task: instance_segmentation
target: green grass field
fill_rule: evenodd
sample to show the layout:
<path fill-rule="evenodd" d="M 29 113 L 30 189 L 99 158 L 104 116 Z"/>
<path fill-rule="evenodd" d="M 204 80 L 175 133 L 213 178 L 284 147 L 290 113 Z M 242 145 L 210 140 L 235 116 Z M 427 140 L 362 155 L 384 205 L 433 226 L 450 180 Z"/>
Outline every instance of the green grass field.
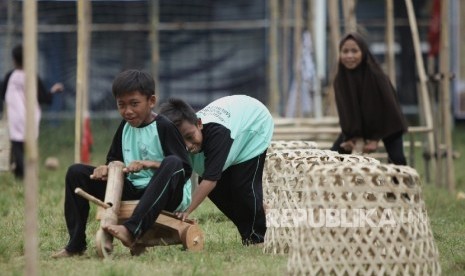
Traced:
<path fill-rule="evenodd" d="M 64 177 L 67 168 L 74 160 L 74 129 L 73 122 L 69 121 L 52 128 L 49 123 L 43 123 L 39 143 L 40 147 L 39 194 L 39 262 L 41 275 L 154 275 L 159 273 L 165 275 L 280 275 L 286 274 L 287 256 L 265 255 L 260 247 L 242 247 L 236 227 L 208 201 L 191 215 L 199 222 L 205 234 L 205 249 L 198 253 L 183 251 L 181 245 L 151 247 L 147 253 L 138 257 L 131 257 L 128 251 L 121 244 L 116 243 L 115 252 L 112 259 L 103 261 L 99 259 L 94 247 L 94 239 L 98 224 L 95 218 L 95 207 L 92 207 L 87 233 L 88 249 L 83 256 L 64 260 L 55 260 L 50 258 L 50 254 L 66 245 L 67 235 L 63 213 L 64 193 Z M 463 213 L 465 206 L 465 200 L 458 200 L 443 188 L 438 188 L 433 184 L 423 183 L 424 196 L 436 243 L 439 249 L 443 275 L 463 275 L 465 271 L 465 217 Z M 24 183 L 15 180 L 11 173 L 1 173 L 0 178 L 1 187 L 0 200 L 1 223 L 0 228 L 0 275 L 23 275 L 25 266 L 24 251 Z M 94 141 L 92 156 L 92 164 L 103 164 L 107 149 L 117 125 L 118 120 L 97 120 L 92 122 Z M 455 160 L 455 168 L 457 191 L 465 191 L 465 161 L 461 157 Z M 457 125 L 454 131 L 454 149 L 463 154 L 465 150 L 465 125 Z M 58 170 L 50 171 L 45 169 L 43 162 L 47 156 L 57 156 L 62 164 Z M 424 167 L 419 152 L 416 165 L 420 175 L 424 176 Z"/>

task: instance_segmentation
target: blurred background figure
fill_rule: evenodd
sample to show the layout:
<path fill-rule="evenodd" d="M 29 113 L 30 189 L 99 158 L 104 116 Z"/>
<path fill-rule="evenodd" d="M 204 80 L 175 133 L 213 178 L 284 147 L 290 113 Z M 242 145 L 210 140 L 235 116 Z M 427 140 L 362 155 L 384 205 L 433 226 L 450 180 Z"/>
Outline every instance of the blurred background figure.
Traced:
<path fill-rule="evenodd" d="M 404 153 L 402 136 L 407 130 L 407 124 L 399 104 L 396 92 L 388 77 L 383 71 L 372 55 L 365 40 L 357 33 L 348 33 L 341 40 L 339 47 L 339 55 L 338 70 L 334 82 L 335 98 L 342 132 L 334 143 L 331 149 L 340 153 L 351 153 L 354 149 L 357 141 L 363 141 L 363 152 L 368 153 L 376 151 L 379 140 L 383 141 L 390 162 L 399 165 L 406 165 L 406 159 Z"/>
<path fill-rule="evenodd" d="M 0 91 L 1 103 L 6 102 L 6 114 L 8 122 L 8 128 L 11 144 L 11 162 L 15 177 L 22 180 L 24 173 L 24 144 L 26 128 L 26 102 L 25 79 L 25 73 L 23 69 L 23 50 L 22 45 L 18 45 L 13 49 L 12 54 L 14 65 L 14 69 L 7 73 L 5 77 Z M 37 95 L 38 99 L 36 106 L 36 137 L 38 137 L 41 114 L 40 104 L 50 104 L 54 93 L 62 92 L 64 88 L 62 83 L 55 83 L 48 92 L 39 76 L 38 78 Z"/>

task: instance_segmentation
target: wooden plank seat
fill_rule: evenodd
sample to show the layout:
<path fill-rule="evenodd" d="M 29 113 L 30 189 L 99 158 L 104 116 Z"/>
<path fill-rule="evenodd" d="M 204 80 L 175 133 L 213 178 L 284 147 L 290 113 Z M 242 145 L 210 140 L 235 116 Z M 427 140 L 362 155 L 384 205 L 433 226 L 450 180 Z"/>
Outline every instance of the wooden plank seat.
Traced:
<path fill-rule="evenodd" d="M 121 201 L 123 181 L 124 176 L 123 171 L 124 164 L 119 161 L 114 161 L 109 163 L 108 168 L 109 168 L 106 192 L 104 202 L 98 199 L 79 188 L 75 190 L 77 194 L 98 205 L 97 218 L 100 222 L 100 227 L 96 234 L 96 246 L 98 255 L 103 258 L 110 258 L 113 248 L 113 238 L 110 234 L 103 230 L 103 225 L 120 224 L 130 217 L 134 209 L 137 205 L 138 201 Z M 174 214 L 163 211 L 156 220 L 151 228 L 147 230 L 142 237 L 136 240 L 134 245 L 130 249 L 132 255 L 139 255 L 143 253 L 147 247 L 158 245 L 167 245 L 182 244 L 185 249 L 191 251 L 199 251 L 203 249 L 204 243 L 204 236 L 202 231 L 196 222 L 188 219 L 183 221 L 177 218 Z"/>
<path fill-rule="evenodd" d="M 319 149 L 330 149 L 336 139 L 341 132 L 338 117 L 324 117 L 319 119 L 313 118 L 292 118 L 274 117 L 275 126 L 273 136 L 273 140 L 301 140 L 312 141 L 317 144 Z M 416 148 L 423 148 L 424 144 L 422 140 L 418 140 L 417 137 L 419 134 L 423 135 L 431 131 L 431 128 L 423 126 L 410 126 L 406 135 L 404 138 L 404 146 L 409 157 L 409 163 L 413 164 Z M 364 155 L 382 160 L 387 162 L 387 155 L 381 140 L 376 152 Z"/>

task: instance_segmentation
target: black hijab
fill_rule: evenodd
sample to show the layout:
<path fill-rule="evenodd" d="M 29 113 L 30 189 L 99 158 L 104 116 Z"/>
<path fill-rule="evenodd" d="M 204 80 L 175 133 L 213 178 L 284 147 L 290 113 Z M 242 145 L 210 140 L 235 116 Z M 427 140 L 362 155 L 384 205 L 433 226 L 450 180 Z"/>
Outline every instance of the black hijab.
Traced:
<path fill-rule="evenodd" d="M 367 44 L 359 34 L 355 33 L 348 33 L 341 40 L 339 46 L 340 51 L 344 43 L 350 39 L 354 40 L 361 50 L 362 54 L 362 62 L 354 69 L 347 69 L 339 60 L 338 65 L 338 71 L 335 77 L 334 86 L 336 103 L 341 127 L 345 140 L 357 137 L 373 140 L 379 140 L 396 133 L 407 131 L 407 124 L 400 107 L 395 90 L 389 79 L 379 66 L 370 52 Z"/>

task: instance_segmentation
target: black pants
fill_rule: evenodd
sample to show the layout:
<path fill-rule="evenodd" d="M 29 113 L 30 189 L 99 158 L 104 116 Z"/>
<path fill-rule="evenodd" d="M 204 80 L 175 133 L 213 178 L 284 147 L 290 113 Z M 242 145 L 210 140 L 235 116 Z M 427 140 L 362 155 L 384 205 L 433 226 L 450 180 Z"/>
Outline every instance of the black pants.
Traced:
<path fill-rule="evenodd" d="M 243 245 L 259 243 L 263 243 L 266 230 L 266 220 L 263 205 L 263 201 L 262 178 L 266 151 L 264 153 L 240 164 L 234 165 L 225 170 L 222 175 L 215 188 L 210 192 L 209 197 L 214 204 L 235 224 L 241 236 Z"/>
<path fill-rule="evenodd" d="M 124 224 L 132 234 L 136 238 L 141 236 L 146 230 L 152 226 L 162 210 L 174 211 L 182 201 L 183 193 L 183 187 L 187 179 L 184 172 L 182 162 L 177 156 L 168 156 L 161 163 L 160 167 L 150 181 L 145 189 L 135 189 L 131 182 L 125 178 L 122 195 L 122 200 L 135 200 L 139 199 L 139 202 L 130 218 Z M 89 202 L 75 193 L 74 190 L 79 187 L 88 193 L 102 200 L 104 199 L 106 187 L 106 182 L 104 181 L 90 179 L 90 175 L 92 174 L 95 167 L 83 164 L 74 164 L 69 167 L 66 175 L 65 200 L 64 206 L 66 223 L 70 239 L 65 249 L 70 252 L 78 252 L 83 251 L 87 248 L 85 230 L 89 212 Z"/>
<path fill-rule="evenodd" d="M 382 139 L 384 145 L 388 156 L 388 162 L 398 165 L 407 165 L 407 164 L 404 152 L 403 141 L 402 136 L 402 132 L 398 132 Z M 343 149 L 340 144 L 344 142 L 344 135 L 340 134 L 336 140 L 330 150 L 336 151 L 341 154 L 350 154 L 351 152 Z"/>
<path fill-rule="evenodd" d="M 15 163 L 14 174 L 16 178 L 21 179 L 24 177 L 24 142 L 16 141 L 11 141 L 11 158 L 10 162 L 12 163 L 14 162 Z"/>

